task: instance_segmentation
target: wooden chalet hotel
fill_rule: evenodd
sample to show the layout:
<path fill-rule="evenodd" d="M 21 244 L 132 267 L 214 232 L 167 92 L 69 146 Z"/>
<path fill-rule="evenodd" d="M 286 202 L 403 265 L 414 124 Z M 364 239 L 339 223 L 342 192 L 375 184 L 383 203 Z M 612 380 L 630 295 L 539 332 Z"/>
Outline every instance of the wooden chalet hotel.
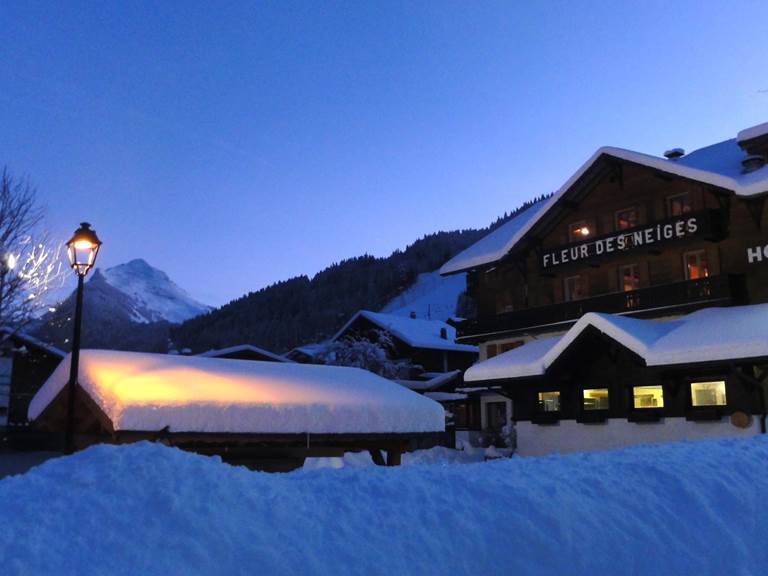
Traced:
<path fill-rule="evenodd" d="M 476 304 L 476 316 L 460 324 L 458 342 L 480 345 L 480 361 L 464 374 L 471 400 L 468 413 L 480 415 L 465 423 L 470 436 L 511 419 L 515 422 L 518 452 L 523 455 L 605 448 L 641 442 L 765 433 L 768 392 L 768 190 L 768 123 L 741 131 L 735 138 L 685 154 L 680 148 L 665 153 L 664 158 L 616 148 L 601 148 L 551 197 L 532 206 L 442 266 L 442 274 L 467 272 L 468 292 Z"/>

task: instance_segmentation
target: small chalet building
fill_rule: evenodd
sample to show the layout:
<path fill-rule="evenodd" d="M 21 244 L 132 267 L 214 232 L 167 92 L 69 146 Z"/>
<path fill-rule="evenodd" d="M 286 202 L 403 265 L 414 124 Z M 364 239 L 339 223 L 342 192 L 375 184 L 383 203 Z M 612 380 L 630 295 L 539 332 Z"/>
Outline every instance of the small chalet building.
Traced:
<path fill-rule="evenodd" d="M 269 362 L 97 350 L 82 350 L 75 396 L 75 448 L 80 449 L 96 443 L 127 443 L 142 440 L 156 441 L 202 454 L 218 454 L 227 462 L 268 470 L 286 470 L 301 466 L 307 456 L 341 456 L 347 451 L 369 450 L 377 463 L 385 464 L 381 451 L 387 454 L 386 465 L 398 465 L 403 451 L 424 436 L 444 432 L 444 411 L 440 404 L 362 369 L 332 366 L 304 365 L 291 362 Z M 29 418 L 36 428 L 51 433 L 62 433 L 66 427 L 69 357 L 64 359 L 29 404 Z"/>
<path fill-rule="evenodd" d="M 33 396 L 53 371 L 66 354 L 61 350 L 45 343 L 30 335 L 7 327 L 0 327 L 0 426 L 6 426 L 13 431 L 21 431 L 28 425 L 27 410 Z"/>
<path fill-rule="evenodd" d="M 737 137 L 687 154 L 676 148 L 659 157 L 611 147 L 600 148 L 551 198 L 540 201 L 443 265 L 441 274 L 467 273 L 468 293 L 475 303 L 476 315 L 459 326 L 458 343 L 479 344 L 481 362 L 465 373 L 465 387 L 476 399 L 467 406 L 467 429 L 489 429 L 511 419 L 516 423 L 517 449 L 522 454 L 602 448 L 655 440 L 765 433 L 768 380 L 768 234 L 768 123 L 740 132 Z"/>
<path fill-rule="evenodd" d="M 464 370 L 473 364 L 477 358 L 478 349 L 476 345 L 456 343 L 456 331 L 454 327 L 442 321 L 420 319 L 377 312 L 362 310 L 355 314 L 331 339 L 331 343 L 345 337 L 364 338 L 373 330 L 380 330 L 389 334 L 394 341 L 398 358 L 407 358 L 415 365 L 421 366 L 426 373 L 443 373 L 458 370 Z"/>

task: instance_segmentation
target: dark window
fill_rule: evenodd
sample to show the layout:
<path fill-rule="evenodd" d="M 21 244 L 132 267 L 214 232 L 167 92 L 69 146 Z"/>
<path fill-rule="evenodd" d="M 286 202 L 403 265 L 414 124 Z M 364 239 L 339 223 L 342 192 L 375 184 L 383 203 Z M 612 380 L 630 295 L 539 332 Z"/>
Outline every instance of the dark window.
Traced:
<path fill-rule="evenodd" d="M 627 265 L 619 266 L 619 284 L 621 291 L 633 291 L 640 288 L 640 280 L 638 270 L 638 266 L 635 264 L 631 264 Z"/>
<path fill-rule="evenodd" d="M 521 346 L 525 343 L 522 341 L 513 341 L 511 342 L 506 342 L 501 344 L 499 348 L 499 353 L 503 353 Z"/>
<path fill-rule="evenodd" d="M 453 415 L 454 427 L 464 429 L 468 427 L 469 417 L 467 404 L 464 402 L 457 402 L 451 406 L 450 410 Z"/>
<path fill-rule="evenodd" d="M 620 210 L 615 213 L 615 226 L 616 230 L 624 230 L 638 226 L 638 214 L 636 208 L 632 207 Z"/>
<path fill-rule="evenodd" d="M 587 296 L 586 294 L 585 283 L 583 277 L 577 274 L 576 276 L 566 277 L 564 281 L 564 297 L 565 301 L 571 301 L 583 299 Z"/>
<path fill-rule="evenodd" d="M 507 425 L 507 406 L 505 401 L 496 401 L 494 402 L 489 402 L 485 404 L 486 414 L 486 429 L 496 432 L 501 432 L 503 428 Z"/>
<path fill-rule="evenodd" d="M 496 344 L 487 344 L 486 347 L 486 354 L 487 358 L 491 358 L 497 355 L 498 353 L 498 348 Z"/>
<path fill-rule="evenodd" d="M 692 212 L 692 204 L 688 193 L 684 193 L 669 197 L 667 200 L 667 209 L 669 217 L 679 216 L 687 213 Z"/>

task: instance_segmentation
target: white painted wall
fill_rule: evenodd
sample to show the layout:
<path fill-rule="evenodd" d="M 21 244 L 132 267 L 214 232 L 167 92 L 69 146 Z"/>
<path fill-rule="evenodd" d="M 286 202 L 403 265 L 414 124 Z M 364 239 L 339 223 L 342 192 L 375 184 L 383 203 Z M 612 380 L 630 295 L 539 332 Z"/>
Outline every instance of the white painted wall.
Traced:
<path fill-rule="evenodd" d="M 517 422 L 517 454 L 524 456 L 533 456 L 557 453 L 603 450 L 636 444 L 691 440 L 718 437 L 746 437 L 760 434 L 759 418 L 753 416 L 751 425 L 747 428 L 739 428 L 731 424 L 729 418 L 725 417 L 719 421 L 706 421 L 696 422 L 688 421 L 683 417 L 663 418 L 660 422 L 644 423 L 629 422 L 625 419 L 608 419 L 604 424 L 585 424 L 570 420 L 564 420 L 554 425 L 537 425 L 527 421 Z"/>

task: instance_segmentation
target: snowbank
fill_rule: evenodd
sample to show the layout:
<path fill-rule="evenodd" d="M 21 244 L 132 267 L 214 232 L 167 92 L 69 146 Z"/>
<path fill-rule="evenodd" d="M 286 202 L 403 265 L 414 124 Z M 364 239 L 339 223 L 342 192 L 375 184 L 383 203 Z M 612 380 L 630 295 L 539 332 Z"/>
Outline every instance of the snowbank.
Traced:
<path fill-rule="evenodd" d="M 69 457 L 52 460 L 24 475 L 0 480 L 0 497 L 4 510 L 4 537 L 0 542 L 0 560 L 5 575 L 40 574 L 140 574 L 144 575 L 337 574 L 505 574 L 536 575 L 655 574 L 758 574 L 768 565 L 768 519 L 762 510 L 768 488 L 768 438 L 744 439 L 638 447 L 611 452 L 539 458 L 515 458 L 468 465 L 302 471 L 284 475 L 257 473 L 220 464 L 216 458 L 207 458 L 156 445 L 98 446 Z"/>
<path fill-rule="evenodd" d="M 367 371 L 355 368 L 255 361 L 95 350 L 83 350 L 80 359 L 79 382 L 111 421 L 116 430 L 152 431 L 168 427 L 170 432 L 285 433 L 405 433 L 440 431 L 444 430 L 444 410 L 438 403 Z M 68 382 L 70 361 L 66 357 L 30 402 L 29 420 L 37 418 Z"/>

